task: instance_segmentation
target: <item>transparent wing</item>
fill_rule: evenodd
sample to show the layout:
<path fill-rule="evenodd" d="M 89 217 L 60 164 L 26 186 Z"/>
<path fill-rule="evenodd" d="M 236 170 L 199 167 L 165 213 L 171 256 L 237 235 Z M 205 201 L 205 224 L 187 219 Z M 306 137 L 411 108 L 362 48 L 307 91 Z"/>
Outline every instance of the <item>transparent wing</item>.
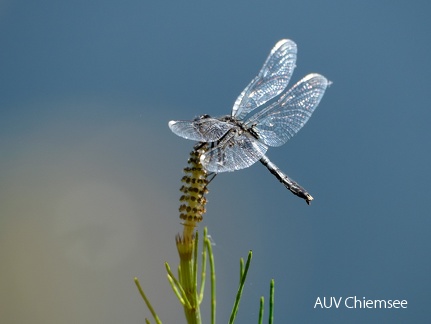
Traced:
<path fill-rule="evenodd" d="M 249 112 L 258 107 L 279 94 L 286 88 L 295 67 L 297 48 L 295 42 L 285 39 L 278 42 L 271 51 L 259 73 L 242 92 L 236 100 L 232 110 L 232 116 L 235 116 L 238 120 L 242 120 Z"/>
<path fill-rule="evenodd" d="M 203 142 L 213 142 L 218 140 L 227 132 L 234 126 L 227 122 L 221 121 L 214 118 L 201 117 L 195 119 L 191 121 L 170 121 L 168 125 L 172 132 L 181 137 L 191 140 Z"/>
<path fill-rule="evenodd" d="M 245 122 L 246 127 L 251 127 L 258 135 L 260 140 L 267 145 L 272 146 L 278 146 L 282 145 L 299 131 L 309 119 L 322 98 L 329 83 L 326 78 L 318 74 L 309 74 L 297 83 L 276 102 L 254 115 Z"/>
<path fill-rule="evenodd" d="M 217 146 L 201 155 L 200 159 L 201 163 L 207 171 L 216 173 L 237 170 L 249 167 L 261 158 L 267 152 L 267 146 L 257 140 L 248 133 L 244 132 L 238 132 L 239 128 L 231 130 L 217 145 Z"/>

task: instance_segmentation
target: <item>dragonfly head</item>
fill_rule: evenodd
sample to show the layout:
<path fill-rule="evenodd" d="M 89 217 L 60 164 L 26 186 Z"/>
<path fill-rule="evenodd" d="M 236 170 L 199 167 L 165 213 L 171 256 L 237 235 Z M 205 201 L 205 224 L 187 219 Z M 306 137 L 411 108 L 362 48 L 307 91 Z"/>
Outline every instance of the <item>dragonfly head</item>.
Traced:
<path fill-rule="evenodd" d="M 199 116 L 195 118 L 194 117 L 194 121 L 197 121 L 205 119 L 210 118 L 210 115 L 206 114 L 204 114 Z"/>

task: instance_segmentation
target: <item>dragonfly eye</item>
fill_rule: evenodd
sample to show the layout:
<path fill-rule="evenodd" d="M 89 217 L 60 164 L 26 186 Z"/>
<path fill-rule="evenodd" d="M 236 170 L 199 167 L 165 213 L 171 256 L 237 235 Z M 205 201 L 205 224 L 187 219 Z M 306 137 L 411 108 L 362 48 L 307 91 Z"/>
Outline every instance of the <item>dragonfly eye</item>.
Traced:
<path fill-rule="evenodd" d="M 204 115 L 201 115 L 195 118 L 194 121 L 196 121 L 204 119 L 210 118 L 210 115 L 206 114 L 202 114 Z"/>

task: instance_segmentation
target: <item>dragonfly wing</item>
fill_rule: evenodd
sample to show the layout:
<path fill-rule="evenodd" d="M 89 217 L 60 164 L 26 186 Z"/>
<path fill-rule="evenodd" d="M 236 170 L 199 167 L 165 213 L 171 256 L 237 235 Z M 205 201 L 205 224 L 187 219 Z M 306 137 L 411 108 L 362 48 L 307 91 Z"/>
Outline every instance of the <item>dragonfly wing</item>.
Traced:
<path fill-rule="evenodd" d="M 214 118 L 205 117 L 203 118 L 197 118 L 193 120 L 189 121 L 170 121 L 168 125 L 172 132 L 181 137 L 191 140 L 203 142 L 214 142 L 218 140 L 227 132 L 234 126 L 227 122 L 218 120 Z"/>
<path fill-rule="evenodd" d="M 322 98 L 327 87 L 330 83 L 326 78 L 318 74 L 309 74 L 297 83 L 276 102 L 254 115 L 245 123 L 246 127 L 251 127 L 258 134 L 259 140 L 270 146 L 278 146 L 282 145 L 299 131 L 309 119 Z"/>
<path fill-rule="evenodd" d="M 216 146 L 203 154 L 202 154 L 200 159 L 201 163 L 207 171 L 217 173 L 222 172 L 239 170 L 250 166 L 260 159 L 267 152 L 267 146 L 257 140 L 249 134 L 244 132 L 239 131 L 239 129 L 232 129 L 229 133 L 218 142 Z"/>
<path fill-rule="evenodd" d="M 236 100 L 232 110 L 232 116 L 235 116 L 238 120 L 242 120 L 249 112 L 260 106 L 273 98 L 282 92 L 286 88 L 295 67 L 297 50 L 296 44 L 290 40 L 285 39 L 278 42 L 271 51 L 259 73 L 242 92 Z"/>

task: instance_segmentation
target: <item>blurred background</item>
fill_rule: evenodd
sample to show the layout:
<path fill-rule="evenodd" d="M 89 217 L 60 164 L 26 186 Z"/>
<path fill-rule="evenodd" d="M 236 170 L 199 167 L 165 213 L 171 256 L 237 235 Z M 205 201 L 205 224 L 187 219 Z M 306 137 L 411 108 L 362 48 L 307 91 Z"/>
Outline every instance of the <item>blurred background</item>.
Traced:
<path fill-rule="evenodd" d="M 206 215 L 200 229 L 207 225 L 215 246 L 218 322 L 227 323 L 236 293 L 240 258 L 253 249 L 253 259 L 236 323 L 256 323 L 260 295 L 268 300 L 270 279 L 275 278 L 275 323 L 430 323 L 431 258 L 430 217 L 430 107 L 429 98 L 431 7 L 428 1 L 220 1 L 216 2 L 84 1 L 0 1 L 0 319 L 1 323 L 142 323 L 150 314 L 134 286 L 133 277 L 138 277 L 164 323 L 184 323 L 183 312 L 166 279 L 165 260 L 175 269 L 178 262 L 174 237 L 181 229 L 178 211 L 182 170 L 194 143 L 173 135 L 166 124 L 173 119 L 190 119 L 204 113 L 216 116 L 228 114 L 237 96 L 260 69 L 272 46 L 281 38 L 290 38 L 298 44 L 298 58 L 292 84 L 310 72 L 321 73 L 333 82 L 312 118 L 300 133 L 282 147 L 269 149 L 267 156 L 315 197 L 311 207 L 285 189 L 260 163 L 241 171 L 218 175 L 210 185 Z M 408 309 L 314 309 L 317 297 L 350 297 L 373 299 L 407 299 Z M 209 317 L 209 297 L 205 299 L 203 308 L 205 323 Z"/>

